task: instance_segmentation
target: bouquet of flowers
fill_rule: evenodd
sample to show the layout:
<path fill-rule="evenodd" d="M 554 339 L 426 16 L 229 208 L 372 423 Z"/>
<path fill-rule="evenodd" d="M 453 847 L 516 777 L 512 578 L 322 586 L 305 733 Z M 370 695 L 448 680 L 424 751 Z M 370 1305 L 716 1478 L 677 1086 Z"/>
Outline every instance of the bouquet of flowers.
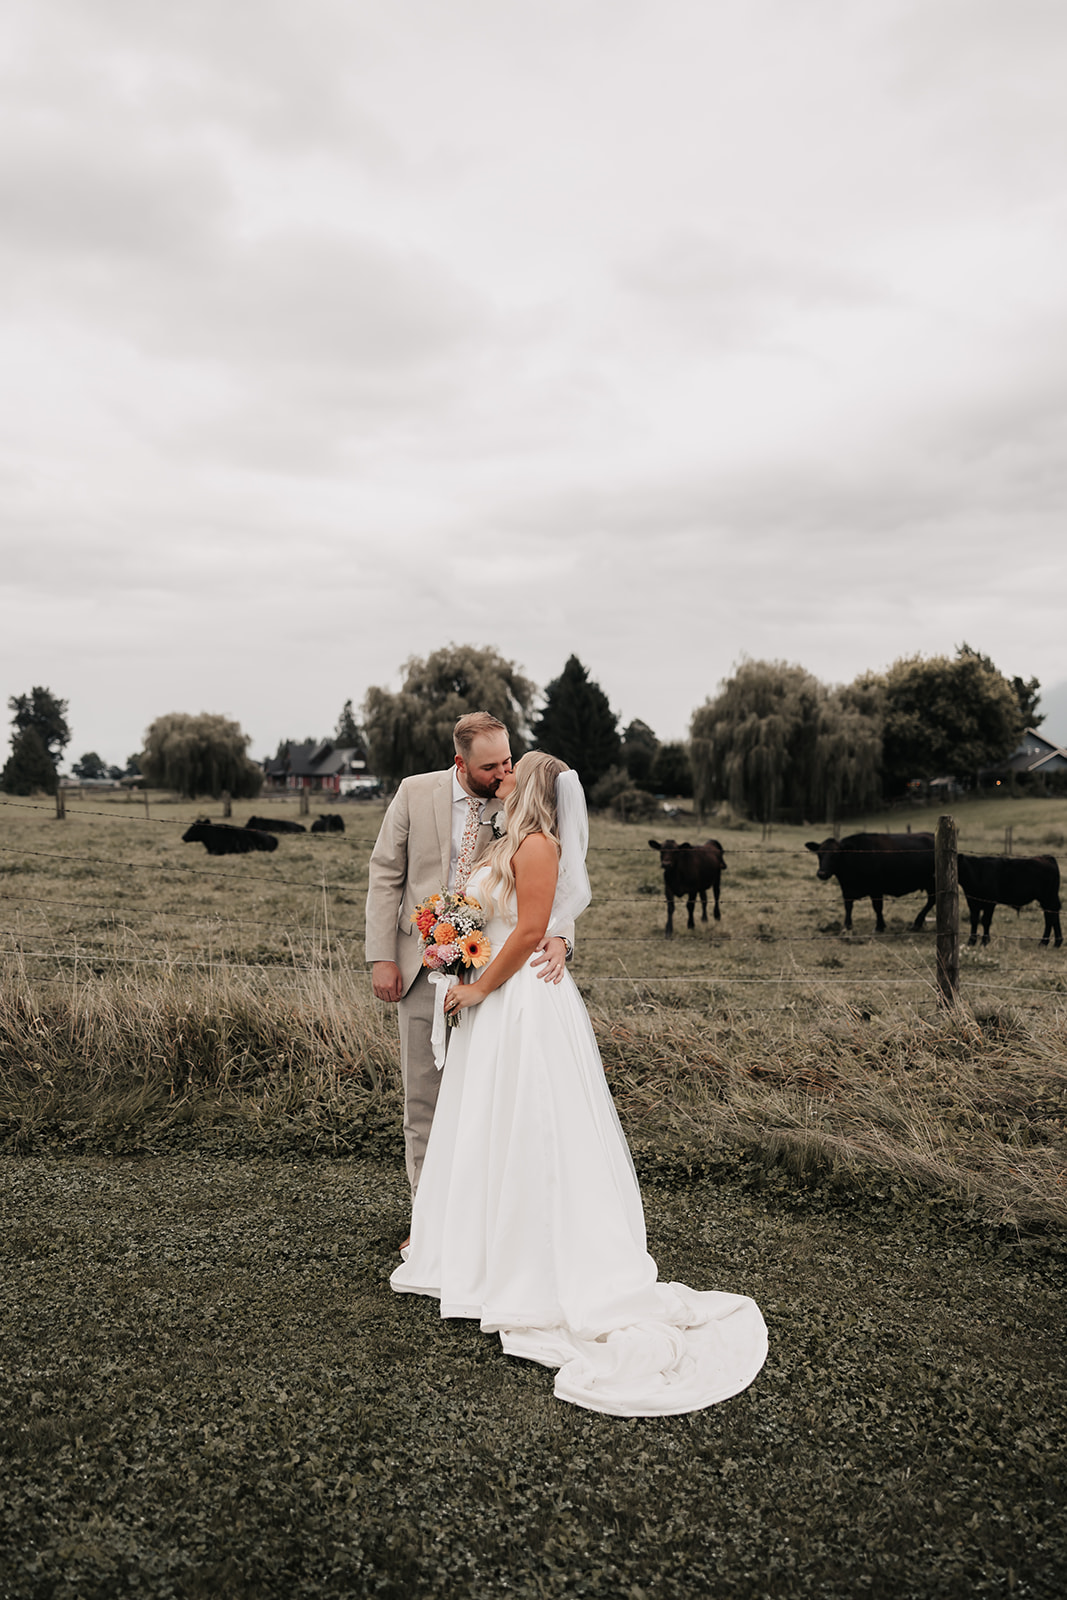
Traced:
<path fill-rule="evenodd" d="M 422 965 L 431 972 L 458 977 L 464 969 L 484 967 L 491 958 L 491 946 L 484 933 L 485 913 L 477 900 L 462 894 L 443 890 L 417 905 L 411 917 L 420 934 L 422 946 Z M 459 1025 L 459 1012 L 446 1016 L 449 1027 Z"/>

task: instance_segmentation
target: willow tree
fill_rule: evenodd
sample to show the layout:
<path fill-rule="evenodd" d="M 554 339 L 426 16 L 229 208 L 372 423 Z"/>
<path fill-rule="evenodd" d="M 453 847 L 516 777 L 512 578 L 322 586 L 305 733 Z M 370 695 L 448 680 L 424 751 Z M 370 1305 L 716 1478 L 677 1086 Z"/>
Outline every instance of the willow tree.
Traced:
<path fill-rule="evenodd" d="M 768 822 L 776 810 L 809 788 L 815 757 L 818 711 L 825 692 L 817 680 L 799 666 L 782 662 L 746 661 L 720 687 L 720 693 L 695 712 L 691 721 L 690 754 L 697 807 L 703 811 L 711 801 L 726 799 L 734 809 Z"/>
<path fill-rule="evenodd" d="M 692 719 L 689 753 L 698 808 L 703 809 L 714 800 L 726 799 L 734 809 L 766 822 L 785 806 L 809 818 L 832 818 L 843 810 L 861 810 L 877 798 L 880 789 L 881 725 L 871 706 L 865 706 L 857 690 L 831 690 L 800 666 L 782 662 L 746 661 L 722 684 L 719 695 L 697 710 Z"/>
<path fill-rule="evenodd" d="M 841 815 L 859 813 L 878 804 L 882 793 L 882 720 L 877 714 L 854 703 L 847 688 L 830 692 L 819 712 L 816 743 L 815 780 L 812 786 L 810 811 L 813 818 L 824 818 L 829 823 Z"/>
<path fill-rule="evenodd" d="M 519 756 L 527 746 L 529 718 L 536 687 L 494 649 L 451 645 L 431 653 L 425 660 L 413 657 L 406 662 L 404 683 L 397 694 L 376 686 L 368 690 L 361 709 L 371 769 L 391 788 L 407 775 L 451 766 L 454 755 L 452 728 L 460 716 L 472 711 L 487 711 L 505 724 L 510 736 L 513 756 Z"/>
<path fill-rule="evenodd" d="M 258 794 L 262 781 L 262 770 L 245 754 L 250 740 L 237 723 L 217 714 L 170 713 L 155 719 L 146 732 L 144 749 L 139 759 L 143 775 L 149 786 L 174 790 L 190 799 L 204 794 L 217 798 L 226 791 L 236 798 L 250 798 Z"/>

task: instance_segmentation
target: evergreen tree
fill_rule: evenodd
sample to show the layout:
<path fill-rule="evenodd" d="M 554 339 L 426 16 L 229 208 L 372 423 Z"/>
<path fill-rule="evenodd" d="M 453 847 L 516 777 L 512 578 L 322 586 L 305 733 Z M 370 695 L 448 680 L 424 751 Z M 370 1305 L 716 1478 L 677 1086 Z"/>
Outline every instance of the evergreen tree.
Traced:
<path fill-rule="evenodd" d="M 534 685 L 494 649 L 451 645 L 432 653 L 427 659 L 411 658 L 405 665 L 405 680 L 398 694 L 376 686 L 369 689 L 361 708 L 370 769 L 391 787 L 407 775 L 451 766 L 454 756 L 452 730 L 459 717 L 469 712 L 483 710 L 498 718 L 507 727 L 515 759 L 525 750 Z"/>
<path fill-rule="evenodd" d="M 1014 675 L 1010 681 L 1018 703 L 1025 731 L 1026 728 L 1037 729 L 1045 719 L 1044 713 L 1038 712 L 1037 707 L 1040 701 L 1040 681 L 1035 677 L 1026 680 Z"/>
<path fill-rule="evenodd" d="M 362 753 L 364 746 L 364 737 L 361 729 L 355 720 L 353 712 L 353 701 L 349 698 L 345 702 L 338 720 L 334 741 L 335 747 L 341 749 L 355 749 Z"/>
<path fill-rule="evenodd" d="M 649 786 L 654 793 L 670 797 L 691 798 L 693 794 L 693 776 L 687 748 L 682 742 L 669 742 L 659 746 L 652 763 Z"/>
<path fill-rule="evenodd" d="M 144 776 L 149 786 L 172 789 L 191 799 L 204 793 L 217 799 L 225 789 L 235 798 L 251 798 L 258 794 L 262 781 L 262 771 L 246 754 L 249 738 L 236 723 L 220 715 L 172 713 L 156 719 L 146 732 L 144 750 L 140 758 Z"/>
<path fill-rule="evenodd" d="M 0 775 L 0 788 L 7 793 L 26 796 L 42 790 L 47 793 L 56 793 L 58 781 L 55 765 L 38 729 L 32 724 L 13 735 L 11 753 Z"/>
<path fill-rule="evenodd" d="M 646 789 L 650 786 L 652 766 L 660 744 L 652 729 L 640 719 L 634 719 L 623 732 L 621 752 L 622 763 L 632 781 L 637 785 Z"/>
<path fill-rule="evenodd" d="M 11 696 L 8 703 L 13 715 L 13 724 L 20 734 L 32 727 L 36 730 L 46 751 L 54 766 L 72 736 L 66 718 L 68 703 L 54 696 L 50 690 L 41 686 L 34 686 L 29 695 Z"/>
<path fill-rule="evenodd" d="M 575 655 L 568 659 L 561 675 L 547 686 L 545 704 L 533 727 L 536 748 L 550 752 L 576 770 L 587 793 L 620 760 L 621 744 L 617 730 L 618 718 L 611 710 L 606 696 Z"/>

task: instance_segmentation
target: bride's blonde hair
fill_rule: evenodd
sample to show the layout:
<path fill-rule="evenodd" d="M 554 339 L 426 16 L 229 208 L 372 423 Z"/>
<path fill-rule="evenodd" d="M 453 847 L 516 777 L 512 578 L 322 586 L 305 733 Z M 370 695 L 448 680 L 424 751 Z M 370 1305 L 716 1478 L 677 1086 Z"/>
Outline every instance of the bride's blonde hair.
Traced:
<path fill-rule="evenodd" d="M 491 846 L 483 859 L 489 870 L 483 895 L 490 904 L 502 909 L 516 892 L 513 858 L 522 841 L 532 833 L 541 833 L 552 840 L 558 853 L 560 848 L 555 789 L 559 774 L 569 770 L 566 763 L 544 752 L 532 751 L 521 757 L 515 767 L 515 787 L 503 804 L 504 835 Z"/>

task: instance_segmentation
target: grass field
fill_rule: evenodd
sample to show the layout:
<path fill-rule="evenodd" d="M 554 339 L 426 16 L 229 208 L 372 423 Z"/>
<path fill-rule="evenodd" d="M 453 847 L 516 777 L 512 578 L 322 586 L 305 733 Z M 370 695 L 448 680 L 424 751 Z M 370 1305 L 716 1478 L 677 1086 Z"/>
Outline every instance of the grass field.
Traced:
<path fill-rule="evenodd" d="M 1067 950 L 1040 950 L 1041 913 L 997 913 L 989 950 L 963 951 L 962 1006 L 945 1013 L 933 993 L 933 933 L 909 933 L 919 899 L 887 905 L 888 934 L 875 938 L 869 905 L 843 936 L 838 887 L 818 884 L 804 843 L 826 829 L 757 829 L 681 820 L 636 827 L 594 819 L 590 860 L 595 902 L 580 924 L 575 964 L 643 1179 L 651 1243 L 663 1275 L 754 1294 L 771 1325 L 771 1361 L 748 1394 L 694 1418 L 621 1423 L 558 1405 L 546 1373 L 503 1358 L 495 1342 L 387 1289 L 405 1217 L 393 1016 L 371 999 L 362 961 L 362 903 L 379 806 L 346 806 L 347 834 L 282 838 L 274 854 L 216 860 L 179 839 L 198 807 L 95 796 L 55 820 L 52 803 L 0 803 L 0 1124 L 3 1233 L 0 1596 L 225 1595 L 1059 1595 L 1067 1578 L 1063 1485 L 1062 1301 L 1067 1183 Z M 715 835 L 726 849 L 721 919 L 664 940 L 659 864 L 647 837 Z M 974 802 L 956 807 L 962 849 L 999 852 L 1010 823 L 1013 853 L 1058 852 L 1067 831 L 1067 800 Z"/>

